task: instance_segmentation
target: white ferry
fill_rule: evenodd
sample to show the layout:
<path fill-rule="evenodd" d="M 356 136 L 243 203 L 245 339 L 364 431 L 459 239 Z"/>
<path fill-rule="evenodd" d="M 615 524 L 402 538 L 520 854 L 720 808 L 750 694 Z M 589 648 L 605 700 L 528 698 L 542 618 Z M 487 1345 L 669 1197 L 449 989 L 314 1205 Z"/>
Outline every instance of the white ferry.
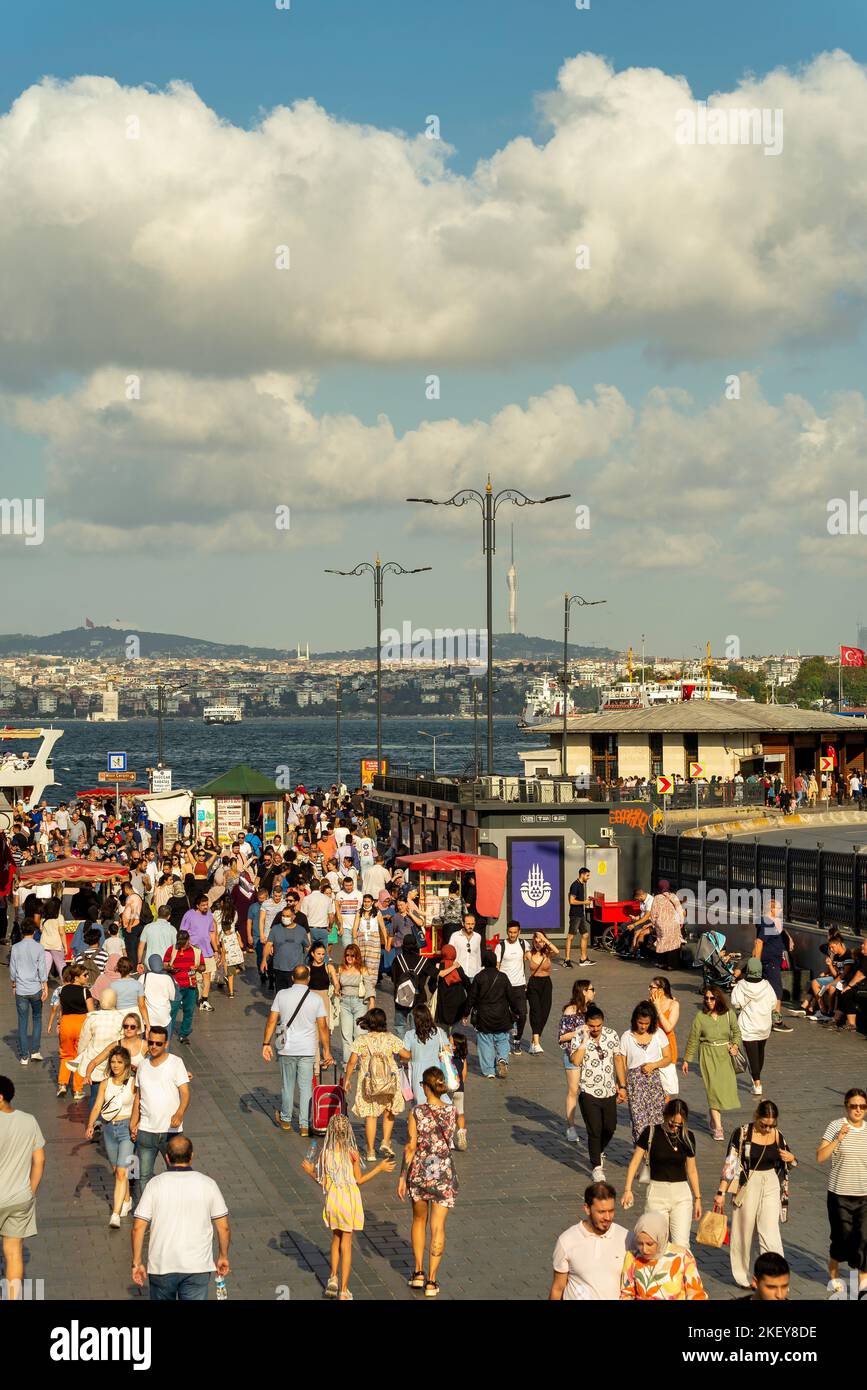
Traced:
<path fill-rule="evenodd" d="M 563 715 L 562 678 L 552 675 L 533 678 L 528 686 L 520 719 L 520 725 L 528 727 Z M 567 712 L 569 716 L 591 713 L 587 710 L 577 710 L 570 696 Z"/>
<path fill-rule="evenodd" d="M 228 724 L 242 722 L 242 709 L 236 705 L 218 703 L 204 707 L 203 718 L 205 723 L 211 723 Z"/>
<path fill-rule="evenodd" d="M 12 807 L 19 802 L 25 802 L 32 806 L 41 800 L 47 787 L 53 786 L 56 782 L 51 757 L 55 744 L 64 735 L 62 729 L 0 727 L 0 792 Z"/>
<path fill-rule="evenodd" d="M 645 682 L 625 680 L 617 682 L 602 694 L 599 712 L 621 709 L 637 709 L 677 703 L 689 700 L 736 701 L 740 698 L 734 688 L 716 680 L 708 681 L 701 677 L 683 677 L 664 682 Z"/>

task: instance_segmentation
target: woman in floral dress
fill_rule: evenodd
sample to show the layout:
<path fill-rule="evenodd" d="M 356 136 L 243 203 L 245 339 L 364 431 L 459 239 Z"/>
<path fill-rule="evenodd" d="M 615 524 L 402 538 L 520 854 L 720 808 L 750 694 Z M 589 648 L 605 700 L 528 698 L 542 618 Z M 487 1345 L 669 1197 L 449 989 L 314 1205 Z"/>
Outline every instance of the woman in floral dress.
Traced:
<path fill-rule="evenodd" d="M 389 950 L 389 940 L 382 914 L 375 905 L 373 895 L 365 894 L 362 900 L 362 906 L 355 918 L 353 929 L 353 943 L 358 946 L 362 956 L 365 977 L 368 982 L 368 1007 L 372 1009 L 375 1003 L 375 990 L 379 974 L 382 949 Z"/>
<path fill-rule="evenodd" d="M 671 1062 L 671 1050 L 664 1032 L 660 1026 L 656 1007 L 648 1001 L 641 1001 L 633 1010 L 630 1029 L 622 1035 L 619 1052 L 615 1057 L 615 1065 L 619 1087 L 626 1088 L 634 1143 L 645 1128 L 662 1123 L 665 1095 L 659 1071 Z"/>
<path fill-rule="evenodd" d="M 647 1212 L 636 1222 L 634 1230 L 634 1248 L 626 1253 L 621 1278 L 620 1300 L 681 1301 L 706 1301 L 709 1297 L 703 1286 L 694 1258 L 690 1252 L 670 1243 L 668 1239 L 668 1217 L 664 1213 Z"/>
<path fill-rule="evenodd" d="M 440 1291 L 437 1276 L 445 1245 L 445 1227 L 448 1210 L 453 1207 L 458 1184 L 451 1153 L 457 1118 L 455 1107 L 445 1098 L 447 1090 L 443 1072 L 437 1067 L 428 1067 L 423 1074 L 422 1081 L 426 1101 L 411 1111 L 408 1122 L 408 1136 L 398 1191 L 402 1200 L 409 1196 L 413 1207 L 411 1239 L 415 1269 L 409 1281 L 410 1288 L 423 1289 L 426 1297 L 437 1297 Z M 430 1251 L 427 1279 L 423 1271 L 428 1223 L 430 1227 Z"/>
<path fill-rule="evenodd" d="M 395 1055 L 406 1051 L 403 1041 L 387 1030 L 386 1013 L 381 1009 L 373 1008 L 364 1017 L 365 1029 L 354 1038 L 343 1084 L 348 1095 L 355 1068 L 360 1067 L 356 1096 L 352 1107 L 354 1114 L 365 1121 L 368 1163 L 376 1160 L 375 1146 L 377 1119 L 382 1116 L 383 1136 L 379 1152 L 386 1157 L 395 1157 L 390 1142 L 395 1115 L 403 1112 L 405 1104 Z"/>

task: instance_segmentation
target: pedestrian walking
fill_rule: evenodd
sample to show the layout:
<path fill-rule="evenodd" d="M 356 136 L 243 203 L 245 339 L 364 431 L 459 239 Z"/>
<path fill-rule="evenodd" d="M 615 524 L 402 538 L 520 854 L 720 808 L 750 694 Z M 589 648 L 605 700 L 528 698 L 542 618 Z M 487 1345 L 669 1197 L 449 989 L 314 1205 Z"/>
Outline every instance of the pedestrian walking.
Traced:
<path fill-rule="evenodd" d="M 588 959 L 587 951 L 591 929 L 587 888 L 590 876 L 590 870 L 582 866 L 569 888 L 567 925 L 564 957 L 561 961 L 561 965 L 566 968 L 574 968 L 571 958 L 572 941 L 576 934 L 579 938 L 579 966 L 591 966 L 596 963 Z"/>
<path fill-rule="evenodd" d="M 451 1152 L 456 1128 L 456 1109 L 446 1101 L 446 1082 L 440 1067 L 428 1067 L 423 1074 L 422 1083 L 425 1100 L 411 1111 L 408 1120 L 408 1136 L 398 1190 L 401 1200 L 410 1199 L 413 1211 L 411 1239 L 415 1271 L 408 1282 L 411 1288 L 424 1290 L 425 1297 L 436 1297 L 439 1293 L 438 1273 L 445 1247 L 445 1229 L 448 1212 L 454 1207 L 458 1183 Z M 424 1269 L 428 1228 L 430 1233 L 427 1276 Z"/>
<path fill-rule="evenodd" d="M 450 942 L 442 947 L 439 965 L 435 968 L 434 985 L 436 1000 L 434 1011 L 435 1022 L 447 1032 L 451 1032 L 455 1023 L 467 1017 L 467 998 L 469 987 L 471 982 L 461 966 L 457 965 L 457 953 L 454 945 Z M 526 1015 L 526 1002 L 524 1008 Z"/>
<path fill-rule="evenodd" d="M 452 1049 L 448 1034 L 436 1026 L 427 1005 L 419 1004 L 412 1011 L 412 1027 L 404 1034 L 404 1051 L 400 1054 L 401 1060 L 410 1062 L 415 1104 L 420 1106 L 425 1100 L 422 1078 L 427 1068 L 440 1066 L 442 1052 L 451 1055 Z"/>
<path fill-rule="evenodd" d="M 274 1053 L 270 1042 L 274 1035 L 281 1073 L 281 1105 L 274 1113 L 275 1123 L 284 1131 L 291 1131 L 296 1085 L 299 1093 L 299 1129 L 302 1137 L 309 1136 L 309 1119 L 313 1093 L 313 1079 L 317 1053 L 321 1050 L 323 1067 L 333 1066 L 327 1012 L 321 997 L 311 989 L 309 968 L 298 964 L 293 972 L 293 983 L 290 988 L 280 990 L 273 1000 L 266 1024 L 262 1047 L 264 1060 L 271 1063 Z"/>
<path fill-rule="evenodd" d="M 22 1066 L 27 1066 L 31 1060 L 43 1061 L 40 1049 L 42 1009 L 47 997 L 48 965 L 45 950 L 34 940 L 35 924 L 32 918 L 26 918 L 21 926 L 21 939 L 12 946 L 9 963 L 10 981 L 14 989 L 18 1024 L 19 1061 Z"/>
<path fill-rule="evenodd" d="M 794 943 L 783 922 L 781 903 L 773 897 L 769 902 L 767 912 L 762 915 L 756 931 L 756 939 L 753 949 L 753 957 L 758 958 L 762 966 L 762 976 L 771 986 L 775 995 L 776 1005 L 772 1023 L 772 1030 L 781 1033 L 791 1033 L 793 1029 L 783 1022 L 781 1010 L 782 992 L 782 973 L 786 949 L 793 953 Z"/>
<path fill-rule="evenodd" d="M 682 929 L 686 916 L 684 906 L 671 890 L 669 881 L 661 878 L 649 911 L 649 915 L 654 934 L 656 954 L 661 968 L 666 971 L 674 968 L 679 962 L 682 943 Z"/>
<path fill-rule="evenodd" d="M 473 977 L 468 991 L 467 1002 L 471 1020 L 476 1030 L 479 1067 L 483 1077 L 504 1079 L 508 1074 L 510 1051 L 509 1041 L 512 1027 L 519 1015 L 519 1000 L 508 978 L 497 969 L 496 957 L 493 951 L 485 950 L 482 955 L 482 970 Z"/>
<path fill-rule="evenodd" d="M 641 1001 L 633 1010 L 630 1027 L 621 1037 L 619 1050 L 615 1057 L 615 1067 L 619 1086 L 626 1091 L 634 1143 L 647 1126 L 661 1123 L 665 1101 L 665 1095 L 659 1072 L 670 1063 L 670 1049 L 663 1031 L 660 1027 L 656 1008 L 648 1001 Z"/>
<path fill-rule="evenodd" d="M 376 906 L 372 893 L 364 892 L 361 908 L 356 916 L 353 928 L 353 942 L 360 950 L 364 966 L 364 971 L 369 983 L 368 1009 L 373 1009 L 375 1002 L 375 988 L 379 976 L 383 950 L 388 950 L 389 942 L 382 914 Z"/>
<path fill-rule="evenodd" d="M 533 933 L 527 959 L 527 1001 L 531 1031 L 531 1043 L 529 1051 L 533 1054 L 541 1054 L 544 1050 L 541 1043 L 541 1037 L 550 1015 L 552 1004 L 552 988 L 551 971 L 552 963 L 559 955 L 559 949 L 550 942 L 544 932 L 538 931 Z"/>
<path fill-rule="evenodd" d="M 87 1139 L 93 1138 L 97 1122 L 101 1124 L 106 1155 L 114 1177 L 114 1191 L 109 1226 L 113 1229 L 120 1228 L 121 1220 L 130 1210 L 129 1172 L 134 1153 L 134 1144 L 129 1131 L 135 1096 L 135 1090 L 131 1056 L 125 1046 L 117 1045 L 108 1053 L 106 1078 L 100 1083 L 90 1114 L 85 1134 Z"/>
<path fill-rule="evenodd" d="M 668 1239 L 668 1219 L 662 1212 L 646 1211 L 635 1223 L 633 1249 L 627 1251 L 624 1258 L 620 1289 L 620 1299 L 630 1301 L 708 1301 L 708 1295 L 703 1286 L 694 1258 L 690 1252 L 676 1245 Z"/>
<path fill-rule="evenodd" d="M 761 1079 L 765 1056 L 765 1047 L 773 1027 L 773 1018 L 778 1004 L 771 983 L 763 977 L 761 960 L 752 956 L 746 963 L 743 976 L 734 986 L 731 996 L 731 1004 L 737 1015 L 743 1045 L 751 1076 L 754 1095 L 761 1096 L 763 1088 Z"/>
<path fill-rule="evenodd" d="M 520 1013 L 511 1036 L 510 1047 L 513 1055 L 521 1055 L 521 1041 L 527 1017 L 526 978 L 526 965 L 527 945 L 520 935 L 520 923 L 516 920 L 512 920 L 507 923 L 506 939 L 497 944 L 495 952 L 498 967 L 507 977 L 514 990 L 519 1003 Z"/>
<path fill-rule="evenodd" d="M 139 1184 L 139 1195 L 143 1194 L 153 1175 L 157 1155 L 162 1154 L 165 1162 L 170 1138 L 181 1131 L 190 1096 L 188 1072 L 182 1060 L 168 1051 L 167 1028 L 151 1024 L 148 1033 L 147 1044 L 148 1056 L 137 1068 L 135 1076 L 135 1095 L 130 1121 L 130 1135 L 135 1145 L 136 1170 Z"/>
<path fill-rule="evenodd" d="M 845 1296 L 845 1286 L 839 1278 L 839 1265 L 845 1263 L 858 1272 L 859 1299 L 867 1298 L 867 1122 L 867 1091 L 853 1086 L 844 1097 L 844 1118 L 834 1120 L 827 1126 L 817 1150 L 817 1162 L 832 1161 L 827 1196 L 827 1208 L 830 1227 L 829 1280 L 828 1289 L 832 1297 Z"/>
<path fill-rule="evenodd" d="M 575 1112 L 578 1095 L 580 1068 L 573 1056 L 574 1050 L 579 1047 L 583 1034 L 587 1006 L 595 1001 L 595 988 L 590 980 L 581 978 L 574 982 L 570 999 L 563 1007 L 558 1028 L 558 1044 L 562 1052 L 566 1081 L 565 1113 L 567 1142 L 577 1142 L 578 1136 L 575 1120 Z"/>
<path fill-rule="evenodd" d="M 339 1002 L 343 1066 L 347 1066 L 358 1030 L 359 1019 L 367 1012 L 368 984 L 364 976 L 361 952 L 357 946 L 350 944 L 344 947 L 342 963 L 337 972 L 337 995 Z"/>
<path fill-rule="evenodd" d="M 661 975 L 650 980 L 649 999 L 656 1009 L 661 1027 L 665 1035 L 671 1054 L 671 1062 L 660 1070 L 660 1077 L 667 1099 L 679 1094 L 679 1084 L 676 1064 L 678 1057 L 677 1037 L 675 1032 L 680 1016 L 680 1005 L 673 995 L 670 982 L 667 976 Z"/>
<path fill-rule="evenodd" d="M 457 1088 L 450 1094 L 456 1113 L 455 1149 L 465 1151 L 468 1146 L 468 1134 L 465 1109 L 466 1087 L 468 1072 L 468 1046 L 466 1036 L 459 1032 L 453 1032 L 450 1039 L 452 1047 L 454 1064 L 458 1080 Z"/>
<path fill-rule="evenodd" d="M 7 1297 L 10 1301 L 22 1298 L 24 1269 L 23 1244 L 37 1234 L 36 1197 L 45 1169 L 45 1141 L 35 1116 L 13 1109 L 15 1087 L 10 1078 L 0 1075 L 0 1237 L 3 1252 Z"/>
<path fill-rule="evenodd" d="M 553 1253 L 553 1276 L 548 1301 L 614 1301 L 619 1299 L 628 1230 L 614 1221 L 616 1198 L 616 1190 L 605 1181 L 595 1181 L 585 1189 L 583 1203 L 584 1219 L 561 1233 Z"/>
<path fill-rule="evenodd" d="M 197 981 L 202 977 L 205 967 L 201 950 L 191 944 L 188 932 L 182 929 L 177 932 L 177 944 L 165 952 L 164 965 L 175 985 L 175 994 L 171 1004 L 171 1029 L 179 1044 L 188 1044 L 193 1025 L 198 997 Z"/>
<path fill-rule="evenodd" d="M 625 1211 L 634 1203 L 633 1185 L 643 1162 L 648 1164 L 650 1181 L 647 1187 L 645 1211 L 663 1213 L 668 1223 L 670 1241 L 681 1249 L 689 1249 L 691 1222 L 701 1220 L 702 1211 L 695 1136 L 688 1128 L 689 1111 L 686 1103 L 677 1097 L 666 1101 L 661 1123 L 646 1127 L 639 1136 L 627 1170 L 622 1202 Z"/>
<path fill-rule="evenodd" d="M 730 1259 L 733 1278 L 741 1288 L 750 1288 L 754 1238 L 758 1239 L 760 1254 L 771 1252 L 784 1255 L 780 1226 L 787 1220 L 789 1195 L 788 1172 L 798 1163 L 778 1127 L 779 1108 L 771 1100 L 762 1100 L 758 1105 L 752 1122 L 738 1128 L 731 1135 L 720 1181 L 714 1201 L 714 1210 L 724 1212 L 726 1193 L 732 1192 L 732 1217 L 730 1239 Z"/>
<path fill-rule="evenodd" d="M 571 1057 L 579 1076 L 578 1104 L 586 1128 L 589 1160 L 592 1166 L 594 1181 L 604 1181 L 605 1151 L 617 1128 L 617 1102 L 627 1100 L 627 1091 L 617 1085 L 615 1062 L 621 1039 L 613 1028 L 606 1027 L 603 1010 L 592 1004 L 587 1007 L 583 1032 Z"/>
<path fill-rule="evenodd" d="M 185 1135 L 175 1134 L 166 1144 L 166 1171 L 149 1183 L 136 1207 L 132 1229 L 132 1279 L 141 1288 L 147 1279 L 151 1301 L 206 1301 L 212 1272 L 223 1281 L 229 1273 L 230 1230 L 227 1205 L 217 1184 L 209 1177 L 192 1169 L 193 1145 Z M 145 1231 L 149 1234 L 147 1267 L 142 1258 Z M 213 1255 L 214 1230 L 218 1241 L 218 1256 L 215 1263 Z"/>
<path fill-rule="evenodd" d="M 382 1172 L 389 1173 L 395 1171 L 396 1159 L 385 1156 L 368 1173 L 363 1173 L 351 1124 L 344 1114 L 331 1116 L 316 1163 L 309 1157 L 302 1162 L 302 1169 L 319 1184 L 324 1194 L 323 1221 L 332 1233 L 330 1256 L 330 1272 L 325 1291 L 326 1297 L 337 1297 L 343 1301 L 351 1301 L 353 1296 L 349 1288 L 351 1270 L 353 1233 L 364 1229 L 364 1215 L 360 1187 Z"/>
<path fill-rule="evenodd" d="M 86 987 L 86 972 L 72 961 L 63 970 L 63 983 L 59 991 L 60 1018 L 58 1028 L 58 1040 L 59 1058 L 57 1097 L 62 1098 L 67 1095 L 70 1078 L 72 1078 L 74 1095 L 79 1095 L 83 1087 L 84 1081 L 77 1068 L 80 1035 L 87 1015 L 94 1010 L 96 1006 Z M 77 1063 L 74 1069 L 69 1065 L 73 1062 Z"/>
<path fill-rule="evenodd" d="M 361 1020 L 362 1030 L 354 1040 L 345 1076 L 344 1084 L 348 1096 L 352 1077 L 358 1068 L 359 1073 L 353 1113 L 364 1120 L 367 1144 L 366 1162 L 375 1162 L 377 1120 L 382 1117 L 382 1140 L 379 1152 L 388 1157 L 394 1157 L 391 1139 L 395 1116 L 404 1112 L 405 1104 L 396 1058 L 405 1051 L 402 1039 L 387 1030 L 387 1021 L 384 1009 L 374 1008 Z"/>
<path fill-rule="evenodd" d="M 716 1141 L 723 1142 L 725 1138 L 721 1122 L 721 1112 L 740 1109 L 733 1059 L 740 1049 L 741 1037 L 736 1016 L 720 987 L 709 987 L 704 990 L 702 1008 L 694 1018 L 682 1064 L 682 1073 L 687 1076 L 690 1062 L 698 1056 L 700 1070 L 707 1096 L 712 1136 Z"/>

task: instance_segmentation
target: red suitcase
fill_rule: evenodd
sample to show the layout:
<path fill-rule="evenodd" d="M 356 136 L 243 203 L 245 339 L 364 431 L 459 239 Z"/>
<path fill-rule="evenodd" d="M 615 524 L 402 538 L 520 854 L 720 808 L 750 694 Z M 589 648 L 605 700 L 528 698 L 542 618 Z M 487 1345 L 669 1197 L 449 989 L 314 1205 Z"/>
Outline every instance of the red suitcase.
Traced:
<path fill-rule="evenodd" d="M 347 1113 L 346 1093 L 342 1081 L 338 1079 L 337 1065 L 333 1065 L 333 1083 L 324 1084 L 321 1080 L 326 1071 L 320 1071 L 318 1079 L 314 1079 L 313 1092 L 310 1110 L 310 1131 L 319 1134 L 324 1133 L 332 1116 Z"/>

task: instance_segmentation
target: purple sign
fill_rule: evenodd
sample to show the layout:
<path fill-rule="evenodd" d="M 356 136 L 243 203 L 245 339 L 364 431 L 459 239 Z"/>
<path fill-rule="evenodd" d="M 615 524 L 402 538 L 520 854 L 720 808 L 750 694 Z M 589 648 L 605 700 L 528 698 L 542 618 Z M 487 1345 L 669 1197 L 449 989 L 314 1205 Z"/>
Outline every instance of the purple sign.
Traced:
<path fill-rule="evenodd" d="M 563 838 L 558 836 L 531 839 L 507 837 L 508 885 L 509 918 L 519 921 L 523 930 L 541 930 L 549 933 L 562 931 L 564 918 L 563 897 Z"/>

